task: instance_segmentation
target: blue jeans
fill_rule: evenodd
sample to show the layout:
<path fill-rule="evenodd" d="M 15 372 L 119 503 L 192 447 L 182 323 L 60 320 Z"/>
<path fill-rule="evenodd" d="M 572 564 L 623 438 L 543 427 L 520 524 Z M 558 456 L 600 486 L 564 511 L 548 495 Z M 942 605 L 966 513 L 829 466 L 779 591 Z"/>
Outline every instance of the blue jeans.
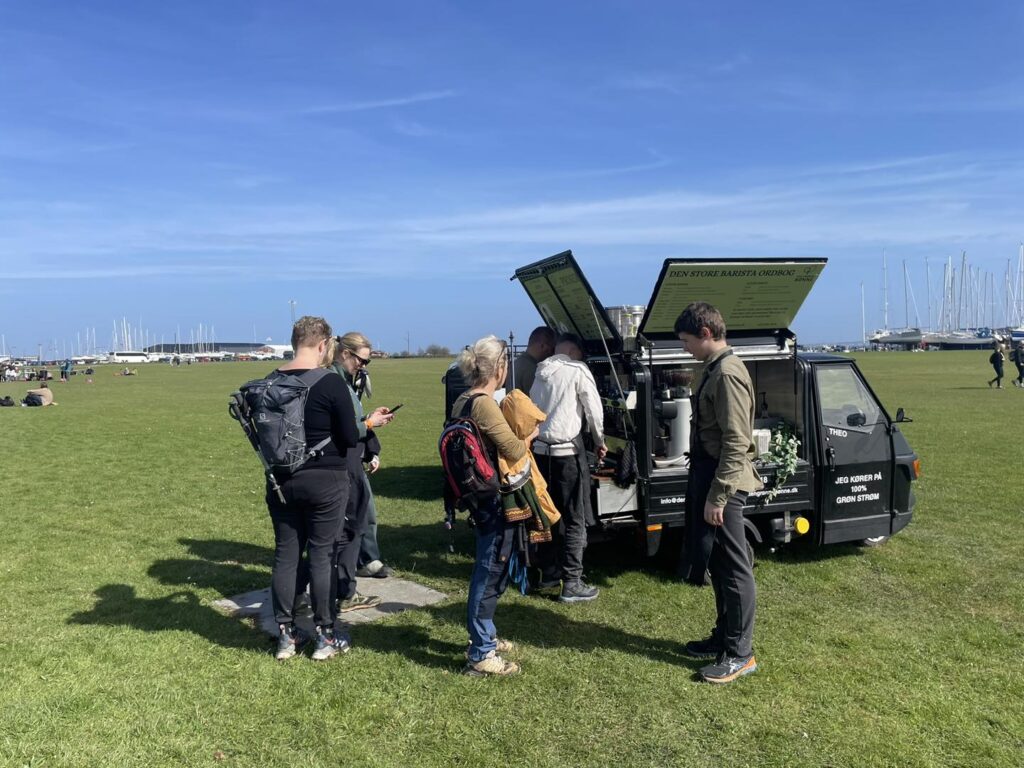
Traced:
<path fill-rule="evenodd" d="M 467 627 L 470 639 L 469 661 L 478 662 L 495 650 L 497 634 L 493 619 L 498 599 L 505 590 L 509 581 L 509 562 L 515 541 L 515 524 L 506 523 L 500 500 L 496 495 L 493 503 L 479 510 L 474 517 L 476 524 L 476 557 L 470 583 L 467 610 Z"/>

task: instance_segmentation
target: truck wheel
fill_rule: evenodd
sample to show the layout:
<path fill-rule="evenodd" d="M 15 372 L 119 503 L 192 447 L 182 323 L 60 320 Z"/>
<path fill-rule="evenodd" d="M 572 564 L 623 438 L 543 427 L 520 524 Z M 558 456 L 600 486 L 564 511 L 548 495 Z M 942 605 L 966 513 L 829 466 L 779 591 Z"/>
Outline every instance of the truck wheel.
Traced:
<path fill-rule="evenodd" d="M 877 547 L 882 545 L 890 539 L 890 535 L 884 535 L 880 536 L 866 538 L 861 540 L 860 545 L 867 547 Z"/>

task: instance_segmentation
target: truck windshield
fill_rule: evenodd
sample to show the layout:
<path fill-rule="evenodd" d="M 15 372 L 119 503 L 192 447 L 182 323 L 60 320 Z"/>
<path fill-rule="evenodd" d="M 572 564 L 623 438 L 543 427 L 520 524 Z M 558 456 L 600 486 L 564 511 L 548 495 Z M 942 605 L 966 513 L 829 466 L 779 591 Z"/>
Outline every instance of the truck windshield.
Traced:
<path fill-rule="evenodd" d="M 817 375 L 822 421 L 822 425 L 846 429 L 860 429 L 869 430 L 881 420 L 881 408 L 851 366 L 823 366 L 818 369 Z"/>

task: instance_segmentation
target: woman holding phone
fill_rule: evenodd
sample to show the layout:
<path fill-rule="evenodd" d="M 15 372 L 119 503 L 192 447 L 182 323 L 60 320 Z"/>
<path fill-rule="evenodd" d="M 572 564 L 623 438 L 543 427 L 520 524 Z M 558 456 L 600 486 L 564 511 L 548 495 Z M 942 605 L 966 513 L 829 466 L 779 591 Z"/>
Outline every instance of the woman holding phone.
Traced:
<path fill-rule="evenodd" d="M 371 487 L 363 463 L 368 441 L 374 437 L 372 431 L 389 423 L 395 417 L 387 407 L 381 407 L 365 415 L 355 387 L 356 376 L 370 364 L 371 342 L 360 332 L 350 332 L 333 339 L 333 368 L 345 380 L 352 403 L 360 442 L 346 453 L 346 464 L 349 476 L 350 493 L 345 514 L 346 518 L 337 547 L 337 585 L 338 609 L 340 613 L 375 607 L 381 603 L 380 597 L 359 594 L 356 590 L 357 568 L 362 539 L 371 512 L 376 523 Z M 371 471 L 376 471 L 377 462 L 370 461 Z"/>

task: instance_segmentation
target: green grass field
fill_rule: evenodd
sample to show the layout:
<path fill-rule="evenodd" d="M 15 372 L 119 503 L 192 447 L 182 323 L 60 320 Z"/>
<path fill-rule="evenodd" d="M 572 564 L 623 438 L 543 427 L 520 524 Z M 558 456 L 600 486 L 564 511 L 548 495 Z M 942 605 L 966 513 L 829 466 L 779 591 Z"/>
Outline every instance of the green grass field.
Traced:
<path fill-rule="evenodd" d="M 863 354 L 858 360 L 890 413 L 902 405 L 915 420 L 903 429 L 924 463 L 912 525 L 879 549 L 840 547 L 758 554 L 757 674 L 724 688 L 693 682 L 698 663 L 679 655 L 678 643 L 704 635 L 713 618 L 712 592 L 683 587 L 619 546 L 588 550 L 588 575 L 603 591 L 596 603 L 574 606 L 508 593 L 495 618 L 502 634 L 518 642 L 525 673 L 515 679 L 481 680 L 460 676 L 472 532 L 459 528 L 456 554 L 449 556 L 438 495 L 435 442 L 442 419 L 441 360 L 375 362 L 373 405 L 406 405 L 382 435 L 384 468 L 374 478 L 385 558 L 403 574 L 450 594 L 450 601 L 354 630 L 354 651 L 322 665 L 303 657 L 281 665 L 270 657 L 270 640 L 246 623 L 219 615 L 211 602 L 268 584 L 273 541 L 256 458 L 225 408 L 230 389 L 270 369 L 266 363 L 142 367 L 138 378 L 115 378 L 113 366 L 53 387 L 60 407 L 0 409 L 4 478 L 0 486 L 0 766 L 73 766 L 1021 766 L 1024 762 L 1024 564 L 1022 495 L 1024 390 L 988 390 L 987 353 Z M 0 393 L 21 397 L 27 385 L 0 384 Z"/>

